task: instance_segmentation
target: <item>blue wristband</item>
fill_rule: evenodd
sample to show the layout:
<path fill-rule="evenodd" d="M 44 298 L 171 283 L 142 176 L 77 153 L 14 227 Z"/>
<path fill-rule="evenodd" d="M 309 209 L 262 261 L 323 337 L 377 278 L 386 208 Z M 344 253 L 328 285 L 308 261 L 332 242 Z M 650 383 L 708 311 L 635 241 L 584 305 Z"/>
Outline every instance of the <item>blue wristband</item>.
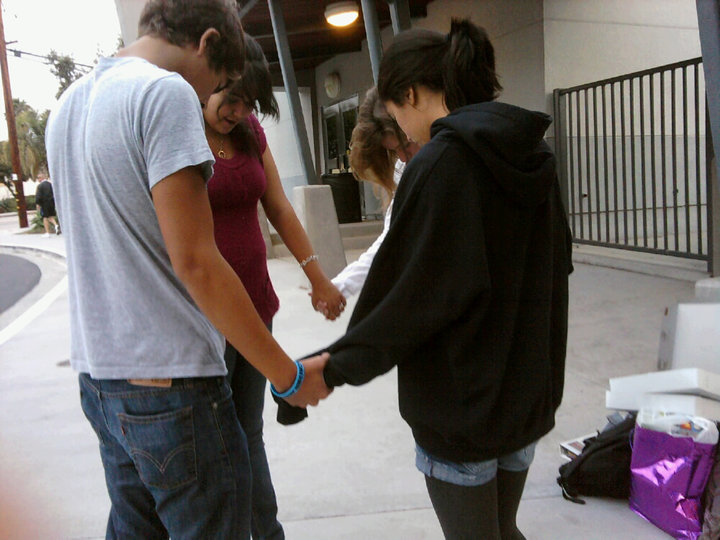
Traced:
<path fill-rule="evenodd" d="M 305 369 L 303 363 L 296 359 L 295 363 L 297 370 L 296 377 L 292 385 L 289 389 L 284 392 L 280 393 L 272 383 L 270 388 L 273 395 L 280 398 L 285 398 L 294 395 L 300 388 L 304 379 L 305 373 Z"/>

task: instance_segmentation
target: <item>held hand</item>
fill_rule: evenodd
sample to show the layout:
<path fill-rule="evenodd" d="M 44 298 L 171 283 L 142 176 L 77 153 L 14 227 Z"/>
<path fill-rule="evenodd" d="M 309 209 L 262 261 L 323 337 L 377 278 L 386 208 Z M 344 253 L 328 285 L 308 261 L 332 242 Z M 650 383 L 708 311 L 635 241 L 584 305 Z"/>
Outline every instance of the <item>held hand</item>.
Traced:
<path fill-rule="evenodd" d="M 332 391 L 325 383 L 323 375 L 323 370 L 330 357 L 330 353 L 322 353 L 321 355 L 315 356 L 301 361 L 305 368 L 305 377 L 299 391 L 285 400 L 292 405 L 299 407 L 316 406 L 321 399 L 327 398 Z"/>
<path fill-rule="evenodd" d="M 311 294 L 311 301 L 315 310 L 320 312 L 329 320 L 335 320 L 344 310 L 346 303 L 345 299 L 338 289 L 334 286 L 330 280 L 324 279 L 321 283 L 314 285 Z"/>

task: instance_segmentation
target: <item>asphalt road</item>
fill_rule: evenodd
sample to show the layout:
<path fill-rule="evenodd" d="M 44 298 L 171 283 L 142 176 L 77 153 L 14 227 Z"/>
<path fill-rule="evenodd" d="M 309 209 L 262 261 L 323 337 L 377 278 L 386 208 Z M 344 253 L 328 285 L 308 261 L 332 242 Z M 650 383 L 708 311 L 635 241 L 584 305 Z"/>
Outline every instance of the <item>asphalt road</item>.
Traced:
<path fill-rule="evenodd" d="M 39 283 L 41 275 L 40 269 L 37 265 L 18 256 L 5 254 L 0 254 L 0 278 L 2 282 L 0 289 L 0 314 L 13 305 Z"/>

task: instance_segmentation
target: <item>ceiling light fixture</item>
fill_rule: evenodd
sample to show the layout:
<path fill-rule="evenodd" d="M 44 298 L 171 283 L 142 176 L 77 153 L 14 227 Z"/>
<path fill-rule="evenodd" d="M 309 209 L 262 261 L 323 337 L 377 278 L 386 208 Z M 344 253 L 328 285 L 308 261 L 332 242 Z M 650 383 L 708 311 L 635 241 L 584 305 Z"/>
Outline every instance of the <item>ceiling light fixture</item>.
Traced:
<path fill-rule="evenodd" d="M 343 1 L 330 4 L 326 7 L 325 13 L 325 17 L 328 23 L 334 26 L 342 27 L 350 25 L 358 18 L 359 14 L 358 6 L 355 1 Z"/>

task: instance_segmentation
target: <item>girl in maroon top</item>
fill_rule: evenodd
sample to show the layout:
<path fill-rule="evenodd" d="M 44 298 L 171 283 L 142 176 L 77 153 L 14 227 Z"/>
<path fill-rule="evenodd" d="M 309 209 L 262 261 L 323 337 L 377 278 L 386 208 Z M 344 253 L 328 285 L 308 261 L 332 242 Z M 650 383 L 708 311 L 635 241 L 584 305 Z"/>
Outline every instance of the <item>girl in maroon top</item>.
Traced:
<path fill-rule="evenodd" d="M 312 286 L 312 304 L 332 320 L 339 316 L 345 305 L 345 299 L 324 273 L 313 253 L 311 244 L 284 192 L 272 154 L 267 144 L 264 132 L 253 112 L 258 111 L 267 116 L 278 117 L 278 106 L 273 94 L 268 67 L 260 46 L 246 34 L 246 59 L 242 78 L 227 89 L 212 95 L 203 109 L 208 142 L 215 156 L 214 174 L 207 185 L 213 215 L 216 242 L 221 253 L 241 279 L 261 318 L 270 327 L 279 303 L 268 274 L 265 245 L 258 218 L 258 202 L 262 203 L 265 213 L 290 251 L 300 263 Z M 262 416 L 266 379 L 227 343 L 225 357 L 238 418 L 247 436 L 253 480 L 252 501 L 252 538 L 284 538 L 283 530 L 277 519 L 277 506 L 266 457 L 262 435 Z"/>

